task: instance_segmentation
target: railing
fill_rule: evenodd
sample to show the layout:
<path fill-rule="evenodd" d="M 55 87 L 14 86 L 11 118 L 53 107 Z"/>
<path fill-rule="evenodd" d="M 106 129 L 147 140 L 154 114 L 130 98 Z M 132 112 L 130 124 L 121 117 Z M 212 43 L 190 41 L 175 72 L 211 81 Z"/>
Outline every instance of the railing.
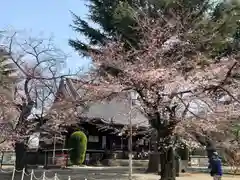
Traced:
<path fill-rule="evenodd" d="M 25 169 L 24 169 L 20 171 L 19 171 L 15 169 L 14 169 L 10 171 L 5 171 L 1 169 L 1 172 L 4 173 L 12 173 L 11 178 L 11 180 L 15 180 L 15 177 L 16 173 L 21 173 L 21 180 L 24 180 L 25 177 L 30 177 L 30 180 L 61 180 L 56 172 L 55 175 L 52 177 L 48 177 L 46 176 L 46 172 L 44 171 L 40 177 L 37 177 L 33 169 L 31 172 L 32 173 L 27 174 L 29 173 L 25 172 Z M 68 180 L 71 180 L 71 176 L 68 176 Z"/>
<path fill-rule="evenodd" d="M 13 165 L 15 162 L 15 153 L 13 152 L 0 152 L 0 167 L 2 167 L 2 165 Z"/>
<path fill-rule="evenodd" d="M 193 166 L 206 166 L 207 167 L 209 163 L 208 161 L 208 157 L 207 156 L 203 156 L 193 155 L 191 156 L 190 157 L 190 165 Z"/>

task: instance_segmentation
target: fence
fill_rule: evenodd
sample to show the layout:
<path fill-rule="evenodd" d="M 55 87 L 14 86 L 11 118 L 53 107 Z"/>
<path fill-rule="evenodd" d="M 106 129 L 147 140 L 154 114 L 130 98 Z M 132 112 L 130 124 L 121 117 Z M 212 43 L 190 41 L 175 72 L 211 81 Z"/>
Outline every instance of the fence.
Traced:
<path fill-rule="evenodd" d="M 52 153 L 47 153 L 41 152 L 43 153 L 35 152 L 27 152 L 26 158 L 26 162 L 27 164 L 32 166 L 36 165 L 41 166 L 59 166 L 64 167 L 68 165 L 69 164 L 68 161 L 69 161 L 68 156 L 67 154 L 60 153 L 56 153 L 55 157 L 53 157 Z M 15 163 L 15 152 L 0 152 L 0 168 L 5 165 L 14 165 Z"/>
<path fill-rule="evenodd" d="M 13 165 L 15 162 L 15 153 L 13 152 L 0 152 L 0 165 L 2 168 L 2 165 Z"/>
<path fill-rule="evenodd" d="M 50 166 L 65 167 L 70 164 L 70 160 L 67 155 L 61 154 L 63 155 L 57 155 L 54 157 L 46 157 L 45 160 L 45 164 L 43 165 L 47 166 L 45 167 Z"/>
<path fill-rule="evenodd" d="M 44 171 L 40 177 L 36 177 L 36 173 L 35 175 L 34 170 L 30 171 L 32 172 L 28 174 L 29 173 L 25 172 L 25 169 L 24 169 L 20 171 L 19 171 L 15 169 L 14 169 L 11 171 L 5 171 L 1 169 L 1 172 L 6 173 L 12 173 L 11 178 L 11 180 L 15 180 L 15 177 L 16 173 L 21 173 L 21 179 L 19 180 L 24 180 L 26 176 L 27 177 L 30 177 L 30 180 L 61 180 L 58 176 L 57 172 L 53 177 L 48 177 L 46 176 L 46 172 Z M 71 180 L 71 178 L 72 177 L 68 176 L 68 180 Z"/>

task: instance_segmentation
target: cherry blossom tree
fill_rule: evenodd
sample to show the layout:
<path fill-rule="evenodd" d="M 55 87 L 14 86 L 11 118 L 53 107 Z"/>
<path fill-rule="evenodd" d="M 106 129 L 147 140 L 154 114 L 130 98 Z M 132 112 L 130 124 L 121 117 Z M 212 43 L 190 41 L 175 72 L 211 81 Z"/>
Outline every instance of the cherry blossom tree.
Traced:
<path fill-rule="evenodd" d="M 16 157 L 16 169 L 22 169 L 26 164 L 26 146 L 30 135 L 36 131 L 38 132 L 42 130 L 41 128 L 45 122 L 43 118 L 53 102 L 56 91 L 58 87 L 58 82 L 63 75 L 60 74 L 61 69 L 67 57 L 61 50 L 55 47 L 51 38 L 43 39 L 45 38 L 27 38 L 18 33 L 15 32 L 10 35 L 5 33 L 3 47 L 7 53 L 8 61 L 12 62 L 17 70 L 17 80 L 14 84 L 14 91 L 12 91 L 12 96 L 13 98 L 11 102 L 7 104 L 3 102 L 1 105 L 6 109 L 8 109 L 8 114 L 12 114 L 14 112 L 15 117 L 10 119 L 2 117 L 8 123 L 1 123 L 5 125 L 5 130 L 1 138 L 12 143 L 15 149 Z M 59 124 L 55 124 L 55 126 L 59 126 Z"/>
<path fill-rule="evenodd" d="M 239 117 L 239 67 L 240 58 L 238 53 L 227 56 L 220 59 L 212 59 L 208 51 L 201 46 L 201 39 L 194 39 L 196 31 L 192 31 L 188 29 L 181 28 L 183 24 L 177 20 L 167 21 L 164 16 L 158 19 L 152 19 L 144 15 L 136 15 L 135 17 L 140 27 L 139 31 L 144 35 L 138 48 L 133 47 L 129 49 L 124 48 L 124 44 L 117 40 L 106 42 L 105 46 L 99 48 L 99 51 L 90 53 L 93 63 L 93 67 L 90 73 L 95 80 L 90 83 L 82 86 L 87 89 L 91 89 L 91 96 L 98 97 L 100 100 L 107 97 L 113 97 L 124 91 L 133 91 L 137 93 L 140 105 L 139 109 L 148 119 L 150 124 L 157 132 L 157 145 L 160 153 L 161 175 L 161 180 L 175 180 L 175 175 L 174 152 L 176 136 L 180 136 L 185 143 L 193 145 L 193 141 L 207 146 L 208 139 L 222 145 L 226 144 L 227 138 L 222 137 L 229 137 L 230 127 L 238 121 L 235 117 Z M 206 138 L 200 142 L 200 138 Z"/>
<path fill-rule="evenodd" d="M 0 100 L 0 110 L 1 114 L 0 119 L 0 125 L 1 135 L 0 137 L 1 149 L 7 148 L 6 144 L 7 137 L 9 137 L 12 127 L 12 123 L 10 122 L 16 118 L 16 114 L 18 114 L 17 110 L 14 106 L 14 97 L 13 99 L 14 84 L 16 81 L 16 73 L 17 69 L 15 68 L 13 63 L 9 61 L 9 57 L 7 51 L 2 47 L 0 47 L 0 93 L 1 91 Z"/>

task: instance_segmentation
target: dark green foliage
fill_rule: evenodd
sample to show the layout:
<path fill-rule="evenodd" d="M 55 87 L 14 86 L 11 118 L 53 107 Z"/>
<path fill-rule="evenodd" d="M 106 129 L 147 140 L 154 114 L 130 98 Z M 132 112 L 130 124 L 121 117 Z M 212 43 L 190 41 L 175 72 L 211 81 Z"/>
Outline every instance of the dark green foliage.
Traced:
<path fill-rule="evenodd" d="M 179 28 L 179 32 L 186 38 L 184 35 L 191 30 L 193 34 L 189 38 L 198 45 L 201 50 L 204 49 L 210 56 L 217 57 L 225 56 L 240 49 L 239 40 L 240 29 L 239 25 L 240 13 L 240 5 L 237 0 L 223 1 L 219 1 L 215 2 L 210 0 L 181 0 L 177 1 L 173 0 L 111 0 L 87 0 L 89 9 L 90 9 L 88 16 L 89 20 L 99 25 L 100 28 L 94 28 L 90 26 L 88 22 L 73 14 L 73 30 L 85 36 L 89 40 L 88 44 L 78 40 L 69 40 L 69 44 L 82 55 L 88 55 L 89 50 L 98 50 L 93 47 L 94 45 L 101 46 L 109 39 L 115 39 L 117 34 L 125 44 L 127 48 L 136 47 L 137 49 L 141 34 L 134 15 L 139 14 L 147 15 L 151 17 L 158 18 L 163 17 L 168 21 L 174 18 L 178 20 L 183 25 Z"/>
<path fill-rule="evenodd" d="M 75 131 L 70 137 L 69 143 L 69 147 L 73 149 L 70 152 L 70 159 L 72 164 L 75 165 L 79 165 L 83 163 L 85 159 L 85 157 L 87 146 L 87 138 L 85 134 L 81 131 Z"/>
<path fill-rule="evenodd" d="M 239 21 L 240 19 L 240 2 L 233 0 L 225 1 L 218 3 L 212 12 L 208 14 L 211 16 L 207 20 L 202 20 L 198 25 L 194 35 L 195 37 L 198 36 L 197 41 L 201 38 L 202 45 L 209 53 L 212 57 L 221 57 L 226 56 L 230 54 L 234 54 L 236 52 L 240 50 L 240 37 L 239 39 L 240 25 Z"/>
<path fill-rule="evenodd" d="M 101 30 L 91 27 L 88 22 L 79 17 L 75 14 L 73 14 L 73 23 L 72 27 L 74 31 L 78 32 L 86 37 L 90 42 L 86 44 L 78 40 L 69 40 L 69 44 L 76 50 L 80 52 L 83 55 L 87 55 L 88 50 L 95 50 L 92 46 L 96 45 L 100 46 L 104 44 L 108 39 L 114 39 L 117 35 L 121 35 L 122 40 L 128 43 L 125 44 L 133 44 L 133 45 L 137 43 L 137 30 L 132 28 L 136 26 L 136 22 L 133 20 L 132 7 L 128 4 L 132 1 L 126 2 L 128 1 L 114 0 L 90 0 L 89 6 L 90 12 L 88 16 L 91 21 L 99 25 Z"/>

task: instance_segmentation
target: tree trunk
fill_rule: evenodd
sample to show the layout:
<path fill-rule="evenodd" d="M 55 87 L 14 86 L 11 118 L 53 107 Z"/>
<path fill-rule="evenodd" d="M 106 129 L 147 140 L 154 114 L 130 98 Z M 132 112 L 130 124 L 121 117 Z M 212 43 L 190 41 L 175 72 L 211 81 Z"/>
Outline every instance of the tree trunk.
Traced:
<path fill-rule="evenodd" d="M 172 147 L 165 149 L 161 152 L 160 153 L 160 159 L 161 171 L 160 170 L 161 179 L 159 180 L 176 180 L 176 161 L 174 155 L 174 151 Z"/>
<path fill-rule="evenodd" d="M 16 142 L 15 145 L 15 154 L 16 158 L 15 165 L 15 169 L 18 170 L 18 171 L 23 170 L 24 167 L 26 171 L 26 148 L 24 142 Z"/>
<path fill-rule="evenodd" d="M 149 160 L 148 164 L 147 173 L 157 173 L 159 172 L 160 156 L 159 152 L 153 152 L 149 154 Z"/>
<path fill-rule="evenodd" d="M 216 148 L 214 144 L 214 143 L 209 140 L 207 143 L 206 148 L 208 158 L 211 159 L 212 156 L 215 151 L 216 153 Z"/>
<path fill-rule="evenodd" d="M 149 156 L 149 160 L 148 164 L 147 173 L 157 173 L 159 172 L 160 156 L 158 150 L 158 144 L 159 138 L 157 135 L 156 139 L 157 138 L 155 143 L 154 144 L 154 152 L 150 153 Z"/>

